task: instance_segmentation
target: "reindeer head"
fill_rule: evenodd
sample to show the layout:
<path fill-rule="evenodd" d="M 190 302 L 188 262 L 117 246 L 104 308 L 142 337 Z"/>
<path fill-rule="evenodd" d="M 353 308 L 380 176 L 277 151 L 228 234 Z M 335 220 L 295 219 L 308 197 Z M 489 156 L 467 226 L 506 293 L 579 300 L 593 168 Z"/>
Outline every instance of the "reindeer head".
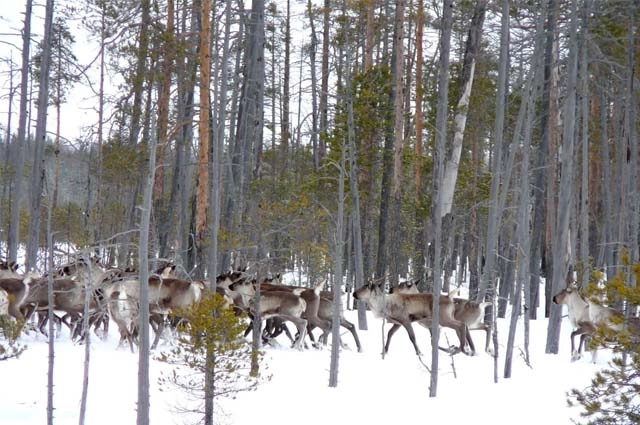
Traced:
<path fill-rule="evenodd" d="M 369 282 L 361 287 L 354 292 L 354 298 L 360 300 L 367 300 L 371 298 L 384 296 L 385 294 L 384 282 L 377 284 L 373 282 Z"/>
<path fill-rule="evenodd" d="M 555 295 L 552 300 L 554 304 L 567 304 L 569 297 L 576 296 L 580 296 L 578 292 L 578 286 L 574 283 L 569 283 L 566 288 L 561 291 Z"/>
<path fill-rule="evenodd" d="M 389 292 L 390 294 L 397 293 L 419 293 L 418 286 L 419 280 L 414 281 L 410 281 L 400 282 L 397 286 L 391 287 Z"/>

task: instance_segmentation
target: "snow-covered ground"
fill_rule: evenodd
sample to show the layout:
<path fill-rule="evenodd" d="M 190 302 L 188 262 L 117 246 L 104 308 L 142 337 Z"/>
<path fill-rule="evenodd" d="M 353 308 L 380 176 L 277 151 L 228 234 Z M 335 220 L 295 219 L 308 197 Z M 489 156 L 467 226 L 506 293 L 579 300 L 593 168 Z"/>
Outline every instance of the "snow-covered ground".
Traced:
<path fill-rule="evenodd" d="M 566 391 L 586 386 L 597 370 L 607 365 L 612 353 L 604 349 L 594 366 L 589 355 L 576 362 L 570 360 L 569 340 L 570 326 L 566 317 L 563 323 L 559 355 L 544 354 L 547 319 L 531 321 L 531 368 L 526 365 L 521 355 L 523 344 L 522 328 L 518 333 L 511 379 L 503 379 L 504 355 L 509 319 L 499 320 L 499 381 L 494 383 L 494 359 L 484 352 L 472 357 L 459 354 L 452 358 L 441 352 L 437 398 L 429 398 L 429 372 L 416 356 L 404 329 L 396 332 L 387 357 L 381 358 L 381 321 L 368 314 L 369 331 L 359 330 L 364 352 L 357 353 L 351 334 L 343 332 L 343 338 L 348 346 L 340 352 L 338 388 L 328 388 L 330 348 L 299 351 L 289 348 L 284 338 L 279 346 L 265 348 L 264 371 L 273 377 L 255 391 L 238 394 L 235 399 L 221 399 L 217 405 L 217 424 L 277 423 L 281 425 L 341 423 L 390 424 L 444 420 L 448 423 L 539 424 L 567 424 L 579 414 L 579 410 L 567 408 Z M 92 425 L 135 424 L 136 416 L 138 354 L 118 347 L 117 329 L 112 324 L 107 340 L 92 338 L 86 423 Z M 32 332 L 19 340 L 29 348 L 19 358 L 0 362 L 0 425 L 46 424 L 47 338 Z M 55 423 L 62 424 L 78 423 L 80 406 L 85 346 L 71 343 L 67 329 L 55 342 L 55 385 L 54 389 Z M 177 424 L 192 423 L 199 418 L 179 412 L 179 408 L 189 405 L 188 396 L 174 389 L 157 384 L 160 372 L 171 367 L 154 359 L 151 363 L 151 424 Z M 430 346 L 428 330 L 416 325 L 415 330 L 424 363 L 430 364 Z M 477 347 L 483 347 L 484 333 L 476 330 L 472 334 Z M 455 335 L 446 330 L 441 341 L 455 343 Z M 347 318 L 357 324 L 356 311 L 345 311 Z M 170 342 L 165 340 L 158 350 L 170 348 Z"/>

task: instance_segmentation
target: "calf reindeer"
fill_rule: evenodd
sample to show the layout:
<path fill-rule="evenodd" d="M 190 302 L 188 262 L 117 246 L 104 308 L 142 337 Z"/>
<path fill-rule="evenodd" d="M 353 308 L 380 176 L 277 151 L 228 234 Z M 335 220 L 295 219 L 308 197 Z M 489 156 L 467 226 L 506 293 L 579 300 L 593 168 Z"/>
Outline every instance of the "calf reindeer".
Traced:
<path fill-rule="evenodd" d="M 454 297 L 454 318 L 459 321 L 463 322 L 467 326 L 466 341 L 469 347 L 473 356 L 476 352 L 475 345 L 472 339 L 469 331 L 474 330 L 484 330 L 486 334 L 485 347 L 485 352 L 490 353 L 491 326 L 483 322 L 486 308 L 492 304 L 490 301 L 478 302 L 458 297 Z M 406 281 L 408 282 L 402 282 L 396 286 L 391 288 L 390 293 L 419 293 L 417 282 Z M 430 321 L 420 321 L 419 323 L 430 330 Z"/>
<path fill-rule="evenodd" d="M 387 339 L 384 349 L 384 354 L 388 352 L 391 338 L 400 326 L 404 327 L 415 349 L 417 355 L 421 355 L 415 339 L 415 335 L 412 326 L 413 321 L 424 321 L 431 324 L 433 295 L 425 293 L 400 293 L 386 294 L 383 283 L 378 284 L 368 283 L 354 292 L 354 299 L 366 301 L 376 317 L 384 318 L 393 324 L 387 335 Z M 455 330 L 460 342 L 460 350 L 466 353 L 465 348 L 465 343 L 467 328 L 464 323 L 454 318 L 454 307 L 453 295 L 439 297 L 439 325 L 450 328 Z"/>
<path fill-rule="evenodd" d="M 282 290 L 266 290 L 260 293 L 259 305 L 256 306 L 254 297 L 256 290 L 255 283 L 247 279 L 234 282 L 229 287 L 230 291 L 238 293 L 242 295 L 249 310 L 249 313 L 255 315 L 256 311 L 262 321 L 274 317 L 279 317 L 295 324 L 298 331 L 298 336 L 293 344 L 293 348 L 302 349 L 303 344 L 306 333 L 307 321 L 303 316 L 307 308 L 307 303 L 300 295 L 306 288 L 301 288 L 290 291 Z"/>

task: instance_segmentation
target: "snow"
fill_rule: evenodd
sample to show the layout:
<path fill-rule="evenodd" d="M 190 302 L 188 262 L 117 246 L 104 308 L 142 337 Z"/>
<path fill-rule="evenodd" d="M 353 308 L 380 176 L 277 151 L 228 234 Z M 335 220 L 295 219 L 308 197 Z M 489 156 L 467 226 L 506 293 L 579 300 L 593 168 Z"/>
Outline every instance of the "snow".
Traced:
<path fill-rule="evenodd" d="M 343 327 L 342 337 L 347 346 L 341 350 L 339 362 L 339 382 L 337 388 L 329 388 L 330 347 L 300 351 L 290 348 L 286 339 L 278 340 L 279 345 L 266 347 L 262 371 L 272 378 L 261 384 L 256 391 L 240 393 L 235 399 L 222 399 L 216 403 L 216 424 L 276 423 L 283 425 L 339 423 L 390 424 L 417 422 L 427 423 L 434 419 L 443 419 L 455 424 L 472 422 L 500 424 L 566 424 L 579 417 L 579 409 L 567 407 L 566 392 L 573 388 L 584 389 L 597 370 L 606 366 L 611 357 L 611 351 L 601 350 L 594 365 L 589 354 L 574 363 L 570 359 L 570 325 L 567 318 L 563 319 L 559 355 L 545 354 L 547 319 L 531 321 L 531 367 L 527 366 L 522 357 L 523 343 L 522 320 L 518 331 L 511 379 L 502 378 L 509 317 L 498 320 L 499 356 L 499 380 L 494 384 L 494 359 L 484 351 L 474 356 L 441 354 L 437 397 L 429 398 L 430 374 L 415 354 L 405 331 L 401 330 L 394 335 L 388 355 L 381 358 L 381 320 L 368 313 L 369 331 L 358 330 L 364 352 L 357 352 L 351 335 Z M 136 418 L 138 352 L 132 354 L 127 347 L 118 348 L 117 327 L 112 322 L 107 340 L 92 338 L 90 346 L 90 366 L 86 425 L 135 424 Z M 19 339 L 28 349 L 18 358 L 0 362 L 0 425 L 46 424 L 47 366 L 48 350 L 47 337 L 31 332 Z M 55 342 L 54 403 L 54 424 L 78 423 L 79 417 L 85 347 L 69 341 L 68 329 L 64 329 Z M 156 360 L 153 352 L 150 373 L 150 424 L 181 424 L 197 422 L 200 417 L 180 412 L 180 407 L 189 406 L 189 396 L 167 386 L 159 387 L 158 376 L 171 367 Z M 418 324 L 414 326 L 423 361 L 428 367 L 431 357 L 429 332 Z M 455 334 L 446 329 L 441 334 L 441 345 L 455 342 Z M 484 331 L 472 331 L 477 347 L 484 347 Z M 345 311 L 347 319 L 357 324 L 356 311 Z M 169 338 L 157 350 L 167 350 L 172 346 Z"/>

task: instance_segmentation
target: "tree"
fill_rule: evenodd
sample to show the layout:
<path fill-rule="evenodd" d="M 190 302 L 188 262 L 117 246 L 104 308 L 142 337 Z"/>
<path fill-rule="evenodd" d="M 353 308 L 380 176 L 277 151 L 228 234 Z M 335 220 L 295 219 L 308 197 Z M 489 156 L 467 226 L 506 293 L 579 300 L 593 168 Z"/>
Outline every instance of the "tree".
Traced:
<path fill-rule="evenodd" d="M 436 158 L 434 162 L 432 202 L 432 218 L 434 257 L 433 286 L 432 294 L 440 294 L 442 283 L 440 255 L 441 255 L 441 236 L 442 222 L 441 205 L 438 201 L 444 177 L 444 158 L 447 128 L 448 93 L 449 81 L 450 45 L 452 22 L 452 12 L 453 4 L 451 0 L 443 0 L 442 30 L 440 40 L 440 55 L 438 73 L 438 93 L 436 127 L 436 148 L 434 154 Z M 439 315 L 440 308 L 438 296 L 433 296 L 431 336 L 432 356 L 429 393 L 431 398 L 437 395 L 439 352 L 438 353 L 440 331 L 439 326 Z"/>
<path fill-rule="evenodd" d="M 27 270 L 34 265 L 37 260 L 37 256 L 39 244 L 40 218 L 40 209 L 42 201 L 42 192 L 44 187 L 45 173 L 44 147 L 46 139 L 47 116 L 50 72 L 54 6 L 54 0 L 47 0 L 46 6 L 43 38 L 42 45 L 42 59 L 40 71 L 38 91 L 38 107 L 35 138 L 35 152 L 33 158 L 33 164 L 30 187 L 30 200 L 26 263 Z"/>
<path fill-rule="evenodd" d="M 50 105 L 54 106 L 56 113 L 56 120 L 54 150 L 55 157 L 53 179 L 53 193 L 52 198 L 54 209 L 57 205 L 59 178 L 60 155 L 60 139 L 61 105 L 66 103 L 69 90 L 72 85 L 80 81 L 80 77 L 76 69 L 77 59 L 73 53 L 74 37 L 65 21 L 66 17 L 58 16 L 53 20 L 51 43 L 51 59 L 49 97 Z M 43 56 L 42 46 L 40 46 L 34 58 L 35 66 L 35 77 L 39 78 Z"/>
<path fill-rule="evenodd" d="M 262 382 L 269 379 L 269 375 L 253 376 L 249 373 L 251 365 L 252 351 L 242 335 L 246 327 L 242 316 L 236 316 L 232 309 L 225 308 L 225 299 L 219 295 L 207 293 L 198 304 L 177 313 L 186 320 L 180 328 L 181 335 L 172 349 L 159 355 L 158 359 L 175 367 L 170 372 L 162 374 L 158 381 L 161 386 L 173 386 L 188 393 L 196 400 L 203 400 L 205 396 L 205 375 L 209 369 L 212 373 L 213 379 L 212 398 L 217 399 L 223 397 L 232 397 L 240 392 L 253 390 Z M 203 405 L 193 406 L 192 412 L 204 413 Z M 218 311 L 217 315 L 212 315 L 211 311 Z M 258 358 L 262 358 L 261 352 Z"/>
<path fill-rule="evenodd" d="M 450 213 L 452 207 L 454 190 L 457 178 L 458 168 L 462 149 L 462 145 L 472 88 L 475 75 L 475 67 L 480 48 L 481 36 L 487 4 L 487 0 L 477 0 L 474 12 L 469 29 L 465 49 L 464 60 L 462 72 L 461 93 L 456 106 L 455 127 L 453 139 L 453 145 L 451 153 L 451 158 L 447 161 L 444 173 L 444 178 L 440 202 L 443 204 L 441 213 L 445 215 Z"/>
<path fill-rule="evenodd" d="M 577 1 L 573 0 L 571 10 L 571 21 L 569 37 L 569 60 L 567 90 L 567 94 L 564 113 L 564 128 L 562 152 L 562 168 L 560 185 L 558 197 L 556 229 L 554 234 L 556 235 L 553 246 L 554 261 L 553 266 L 552 294 L 557 293 L 567 274 L 571 258 L 569 221 L 573 199 L 573 156 L 575 141 L 576 98 L 578 66 L 577 29 L 578 25 L 577 8 Z M 562 306 L 553 304 L 551 310 L 548 325 L 547 341 L 545 351 L 549 353 L 558 353 L 559 340 Z"/>
<path fill-rule="evenodd" d="M 31 28 L 32 0 L 26 0 L 25 20 L 22 35 L 23 42 L 22 47 L 21 82 L 20 87 L 18 136 L 14 147 L 12 151 L 14 157 L 15 169 L 11 180 L 10 193 L 12 198 L 9 229 L 7 241 L 8 249 L 8 261 L 16 261 L 17 257 L 19 240 L 21 202 L 23 181 L 22 177 L 23 173 L 25 151 L 26 147 L 27 121 L 28 80 L 30 63 L 29 56 L 31 37 Z"/>
<path fill-rule="evenodd" d="M 200 18 L 201 24 L 199 52 L 200 66 L 199 93 L 200 97 L 199 108 L 197 167 L 197 184 L 195 220 L 196 242 L 199 276 L 204 277 L 205 262 L 204 262 L 208 199 L 209 177 L 208 169 L 209 165 L 210 127 L 210 79 L 211 11 L 211 0 L 201 0 Z"/>

